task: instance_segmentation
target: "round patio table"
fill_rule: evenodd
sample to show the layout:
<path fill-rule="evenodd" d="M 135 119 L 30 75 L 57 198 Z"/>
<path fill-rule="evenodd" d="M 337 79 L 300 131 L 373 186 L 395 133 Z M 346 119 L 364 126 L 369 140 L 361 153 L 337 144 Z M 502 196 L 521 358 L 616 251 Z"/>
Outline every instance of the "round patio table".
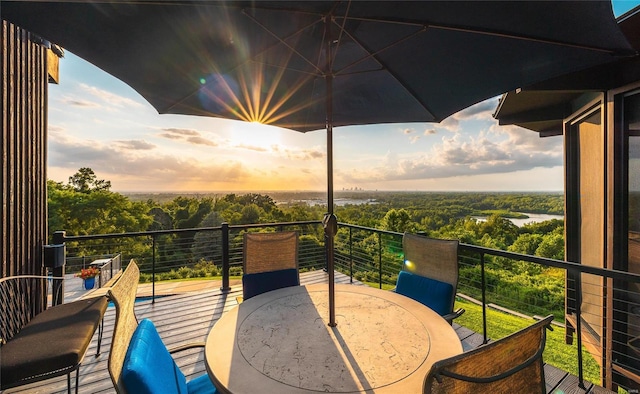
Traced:
<path fill-rule="evenodd" d="M 224 393 L 336 393 L 422 393 L 422 386 L 427 373 L 435 361 L 461 353 L 463 349 L 454 329 L 439 315 L 420 303 L 396 293 L 363 286 L 337 284 L 335 290 L 337 327 L 328 327 L 328 284 L 315 284 L 284 288 L 259 295 L 245 301 L 222 316 L 212 329 L 207 338 L 205 352 L 207 371 L 218 390 Z"/>

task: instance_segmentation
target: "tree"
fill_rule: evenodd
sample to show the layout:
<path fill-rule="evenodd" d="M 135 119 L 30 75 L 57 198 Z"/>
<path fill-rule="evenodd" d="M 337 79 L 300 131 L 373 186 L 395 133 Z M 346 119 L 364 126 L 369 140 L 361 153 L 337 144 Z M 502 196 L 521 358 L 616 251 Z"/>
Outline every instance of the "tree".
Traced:
<path fill-rule="evenodd" d="M 250 224 L 259 223 L 261 214 L 261 210 L 256 204 L 252 203 L 242 208 L 241 213 L 240 224 Z"/>
<path fill-rule="evenodd" d="M 69 177 L 69 184 L 75 191 L 83 193 L 89 193 L 93 191 L 108 191 L 111 187 L 111 182 L 106 180 L 98 180 L 97 177 L 92 169 L 87 167 L 82 167 L 73 176 Z"/>
<path fill-rule="evenodd" d="M 410 216 L 408 212 L 404 209 L 390 209 L 382 220 L 382 228 L 385 230 L 397 232 L 413 232 L 415 225 Z"/>
<path fill-rule="evenodd" d="M 221 263 L 222 257 L 221 253 L 222 249 L 222 236 L 221 231 L 200 231 L 195 234 L 192 248 L 192 252 L 195 260 L 198 261 L 202 259 L 206 261 Z M 218 212 L 211 212 L 203 219 L 199 226 L 200 227 L 220 227 L 224 221 Z"/>
<path fill-rule="evenodd" d="M 539 246 L 543 239 L 543 236 L 539 234 L 534 234 L 526 233 L 521 235 L 514 241 L 515 242 L 506 249 L 513 252 L 530 255 L 534 255 Z"/>
<path fill-rule="evenodd" d="M 518 236 L 519 231 L 518 227 L 509 220 L 499 215 L 492 215 L 488 217 L 486 221 L 480 224 L 482 239 L 486 234 L 493 239 L 498 249 L 504 249 L 513 243 Z"/>
<path fill-rule="evenodd" d="M 536 250 L 535 254 L 542 257 L 551 258 L 559 260 L 564 260 L 565 256 L 564 243 L 564 237 L 562 233 L 558 232 L 556 232 L 546 235 L 544 235 L 542 241 Z"/>
<path fill-rule="evenodd" d="M 149 208 L 145 202 L 133 202 L 121 194 L 108 191 L 105 188 L 109 181 L 98 184 L 105 186 L 103 188 L 92 186 L 82 191 L 72 184 L 67 185 L 49 180 L 47 184 L 48 188 L 48 221 L 50 233 L 60 230 L 65 230 L 68 235 L 91 235 L 127 232 L 146 231 L 154 219 L 147 213 Z"/>

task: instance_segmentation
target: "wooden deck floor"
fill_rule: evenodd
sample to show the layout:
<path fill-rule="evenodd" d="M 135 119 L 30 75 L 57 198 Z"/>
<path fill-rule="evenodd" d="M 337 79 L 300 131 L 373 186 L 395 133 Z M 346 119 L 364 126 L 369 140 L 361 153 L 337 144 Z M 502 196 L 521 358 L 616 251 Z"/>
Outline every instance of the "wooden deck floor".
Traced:
<path fill-rule="evenodd" d="M 154 321 L 167 347 L 171 348 L 181 344 L 197 341 L 204 341 L 209 331 L 222 314 L 237 305 L 236 297 L 242 294 L 241 285 L 232 283 L 232 290 L 224 295 L 219 288 L 219 282 L 184 282 L 179 286 L 173 284 L 169 287 L 158 287 L 155 295 L 165 295 L 172 292 L 174 295 L 159 298 L 153 303 L 149 300 L 136 303 L 136 314 L 139 319 L 149 318 Z M 94 337 L 80 371 L 79 393 L 115 393 L 107 369 L 107 363 L 114 321 L 114 307 L 109 307 L 105 316 L 105 328 L 101 354 L 96 357 L 97 333 Z M 550 365 L 545 365 L 545 376 L 548 393 L 612 393 L 598 386 L 588 385 L 586 392 L 578 387 L 578 378 Z M 177 353 L 176 361 L 188 379 L 205 373 L 203 352 L 198 349 Z M 66 393 L 67 387 L 66 377 L 60 377 L 4 391 L 3 393 Z M 482 336 L 464 327 L 453 324 L 462 342 L 465 351 L 474 348 L 482 344 Z M 301 273 L 301 284 L 327 283 L 327 274 L 322 271 Z M 336 273 L 336 283 L 349 283 L 349 277 Z M 139 289 L 139 295 L 150 295 L 149 286 L 141 285 Z M 72 387 L 74 383 L 75 375 L 72 375 Z"/>

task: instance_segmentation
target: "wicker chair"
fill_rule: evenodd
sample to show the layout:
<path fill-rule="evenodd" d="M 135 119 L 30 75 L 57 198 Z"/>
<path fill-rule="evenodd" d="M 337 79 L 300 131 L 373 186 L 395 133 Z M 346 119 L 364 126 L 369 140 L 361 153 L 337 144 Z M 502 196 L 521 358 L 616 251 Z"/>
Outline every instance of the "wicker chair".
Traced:
<path fill-rule="evenodd" d="M 140 273 L 137 264 L 132 259 L 121 276 L 114 286 L 109 289 L 108 294 L 109 299 L 114 303 L 116 315 L 108 363 L 108 367 L 109 373 L 117 393 L 128 393 L 121 378 L 121 374 L 126 354 L 131 338 L 137 327 L 138 323 L 134 310 L 136 296 Z"/>
<path fill-rule="evenodd" d="M 243 264 L 243 296 L 245 300 L 259 294 L 280 288 L 299 285 L 298 258 L 298 237 L 296 232 L 278 232 L 274 233 L 244 233 Z"/>
<path fill-rule="evenodd" d="M 448 393 L 546 393 L 542 355 L 545 347 L 546 335 L 546 328 L 550 327 L 553 316 L 549 316 L 527 327 L 506 337 L 453 357 L 439 361 L 434 364 L 426 377 L 423 390 L 425 394 Z"/>
<path fill-rule="evenodd" d="M 217 393 L 214 385 L 206 374 L 187 382 L 185 377 L 173 360 L 170 353 L 190 349 L 196 347 L 204 347 L 204 342 L 186 344 L 170 351 L 165 347 L 155 327 L 151 321 L 145 318 L 139 325 L 134 312 L 135 301 L 139 279 L 139 269 L 136 263 L 132 260 L 118 281 L 109 291 L 109 298 L 113 301 L 116 312 L 116 318 L 108 364 L 109 373 L 117 393 L 185 393 Z"/>
<path fill-rule="evenodd" d="M 434 239 L 407 233 L 403 237 L 403 248 L 405 261 L 397 281 L 395 291 L 422 303 L 434 310 L 450 322 L 465 312 L 463 308 L 453 311 L 458 280 L 458 241 Z"/>

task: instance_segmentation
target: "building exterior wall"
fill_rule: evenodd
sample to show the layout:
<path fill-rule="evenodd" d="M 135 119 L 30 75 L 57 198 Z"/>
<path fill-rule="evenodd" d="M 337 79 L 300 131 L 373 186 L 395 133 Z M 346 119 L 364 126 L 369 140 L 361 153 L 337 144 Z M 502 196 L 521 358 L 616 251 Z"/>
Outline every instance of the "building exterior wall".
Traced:
<path fill-rule="evenodd" d="M 22 274 L 43 274 L 43 245 L 47 243 L 47 200 L 46 179 L 47 93 L 48 89 L 47 50 L 43 46 L 33 42 L 29 33 L 3 20 L 0 41 L 2 55 L 0 61 L 0 86 L 2 111 L 0 148 L 2 165 L 0 175 L 0 217 L 0 258 L 1 264 L 0 277 Z"/>

